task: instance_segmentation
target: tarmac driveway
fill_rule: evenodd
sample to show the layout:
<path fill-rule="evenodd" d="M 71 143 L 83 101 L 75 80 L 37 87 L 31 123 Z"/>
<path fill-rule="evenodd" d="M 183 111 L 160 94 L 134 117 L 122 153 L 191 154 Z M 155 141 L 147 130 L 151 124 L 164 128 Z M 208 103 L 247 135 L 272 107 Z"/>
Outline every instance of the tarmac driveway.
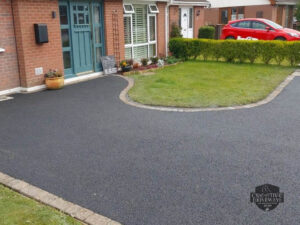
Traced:
<path fill-rule="evenodd" d="M 256 108 L 232 111 L 183 113 L 154 111 L 132 107 L 121 102 L 118 97 L 120 92 L 127 86 L 127 82 L 120 77 L 106 77 L 70 86 L 58 91 L 47 91 L 24 95 L 16 95 L 14 100 L 0 102 L 0 171 L 16 178 L 22 179 L 36 186 L 126 225 L 241 225 L 245 224 L 282 225 L 299 225 L 300 216 L 300 77 L 296 77 L 284 91 L 271 103 Z M 280 203 L 276 209 L 266 212 L 259 209 L 254 203 L 250 203 L 250 193 L 255 191 L 255 187 L 266 183 L 277 185 L 285 195 L 284 203 Z"/>

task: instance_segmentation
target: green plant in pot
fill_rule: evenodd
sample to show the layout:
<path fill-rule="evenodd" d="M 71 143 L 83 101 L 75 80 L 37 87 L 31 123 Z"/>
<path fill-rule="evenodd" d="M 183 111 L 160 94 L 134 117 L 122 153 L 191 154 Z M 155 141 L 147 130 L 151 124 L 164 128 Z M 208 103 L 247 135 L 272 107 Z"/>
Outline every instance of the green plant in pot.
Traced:
<path fill-rule="evenodd" d="M 51 90 L 60 89 L 64 86 L 64 77 L 62 73 L 57 70 L 51 70 L 51 69 L 44 75 L 45 77 L 45 82 L 47 89 L 53 89 Z"/>
<path fill-rule="evenodd" d="M 146 67 L 148 64 L 149 60 L 147 58 L 143 58 L 142 60 L 141 58 L 141 62 L 144 67 Z"/>
<path fill-rule="evenodd" d="M 120 63 L 120 67 L 121 65 L 122 72 L 129 72 L 131 69 L 131 65 L 129 64 L 128 63 L 126 60 L 122 60 Z"/>

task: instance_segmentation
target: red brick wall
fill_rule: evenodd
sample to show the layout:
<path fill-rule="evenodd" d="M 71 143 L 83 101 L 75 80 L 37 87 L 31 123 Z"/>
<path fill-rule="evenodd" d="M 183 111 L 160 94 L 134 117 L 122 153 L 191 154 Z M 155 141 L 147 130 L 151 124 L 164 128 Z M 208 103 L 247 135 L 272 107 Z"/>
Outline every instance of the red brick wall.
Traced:
<path fill-rule="evenodd" d="M 201 26 L 204 26 L 204 9 L 203 7 L 195 6 L 194 9 L 194 38 L 197 38 L 198 36 L 198 31 Z"/>
<path fill-rule="evenodd" d="M 214 25 L 219 24 L 219 8 L 205 8 L 204 11 L 204 24 L 207 25 Z"/>
<path fill-rule="evenodd" d="M 169 6 L 169 34 L 171 33 L 172 29 L 172 25 L 175 24 L 178 26 L 179 26 L 179 8 L 178 6 L 172 5 L 173 6 Z"/>
<path fill-rule="evenodd" d="M 113 13 L 116 13 L 118 16 L 118 20 L 119 46 L 120 60 L 123 60 L 125 57 L 125 49 L 124 30 L 123 9 L 123 4 L 122 0 L 105 0 L 104 3 L 104 14 L 105 32 L 106 52 L 107 55 L 114 55 L 113 34 L 113 25 L 112 21 Z"/>
<path fill-rule="evenodd" d="M 20 85 L 19 78 L 18 66 L 16 48 L 13 21 L 12 11 L 11 4 L 11 0 L 1 0 L 0 3 L 0 48 L 4 48 L 6 50 L 4 53 L 0 53 L 0 91 L 17 87 Z"/>
<path fill-rule="evenodd" d="M 156 3 L 159 10 L 159 12 L 157 15 L 157 55 L 158 57 L 162 57 L 166 56 L 166 49 L 165 28 L 165 17 L 166 3 L 162 2 L 158 2 Z"/>
<path fill-rule="evenodd" d="M 276 18 L 277 17 L 273 18 L 273 6 L 269 5 L 263 5 L 259 6 L 249 6 L 245 7 L 245 18 L 256 18 L 256 14 L 258 11 L 262 11 L 263 13 L 263 18 L 271 20 Z"/>
<path fill-rule="evenodd" d="M 63 65 L 61 41 L 60 26 L 58 4 L 58 0 L 12 0 L 13 2 L 15 25 L 15 30 L 18 50 L 19 68 L 20 72 L 21 86 L 26 87 L 30 87 L 43 84 L 44 83 L 44 79 L 43 75 L 35 75 L 35 68 L 39 67 L 43 67 L 44 73 L 51 69 L 58 69 L 63 72 Z M 44 23 L 48 25 L 48 33 L 49 43 L 41 44 L 36 44 L 35 40 L 34 25 L 36 23 Z M 52 11 L 56 12 L 56 18 L 52 19 Z"/>

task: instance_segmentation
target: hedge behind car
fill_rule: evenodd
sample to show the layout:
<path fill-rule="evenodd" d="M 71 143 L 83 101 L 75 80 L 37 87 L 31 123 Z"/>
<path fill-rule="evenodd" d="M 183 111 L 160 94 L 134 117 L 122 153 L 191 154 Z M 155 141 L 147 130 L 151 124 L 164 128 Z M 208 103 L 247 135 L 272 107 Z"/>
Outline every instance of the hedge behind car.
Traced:
<path fill-rule="evenodd" d="M 198 31 L 198 38 L 203 39 L 214 39 L 215 37 L 215 28 L 211 26 L 202 26 L 204 27 L 200 27 Z"/>
<path fill-rule="evenodd" d="M 175 38 L 170 40 L 169 45 L 169 49 L 173 56 L 180 58 L 186 59 L 191 58 L 195 58 L 202 56 L 206 61 L 209 57 L 218 60 L 221 58 L 225 59 L 228 62 L 234 62 L 236 61 L 243 62 L 247 60 L 253 63 L 258 59 L 261 59 L 265 64 L 269 64 L 271 60 L 275 60 L 279 66 L 284 59 L 288 60 L 292 66 L 300 63 L 300 42 L 269 41 L 238 40 L 220 40 L 198 39 L 193 39 Z"/>

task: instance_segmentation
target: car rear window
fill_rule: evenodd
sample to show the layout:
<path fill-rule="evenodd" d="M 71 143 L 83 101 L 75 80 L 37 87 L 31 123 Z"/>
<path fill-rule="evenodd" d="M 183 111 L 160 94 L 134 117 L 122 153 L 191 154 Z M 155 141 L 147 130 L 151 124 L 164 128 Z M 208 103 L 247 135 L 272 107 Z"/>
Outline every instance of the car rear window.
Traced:
<path fill-rule="evenodd" d="M 240 28 L 251 28 L 251 21 L 242 21 L 238 23 L 237 27 Z"/>

